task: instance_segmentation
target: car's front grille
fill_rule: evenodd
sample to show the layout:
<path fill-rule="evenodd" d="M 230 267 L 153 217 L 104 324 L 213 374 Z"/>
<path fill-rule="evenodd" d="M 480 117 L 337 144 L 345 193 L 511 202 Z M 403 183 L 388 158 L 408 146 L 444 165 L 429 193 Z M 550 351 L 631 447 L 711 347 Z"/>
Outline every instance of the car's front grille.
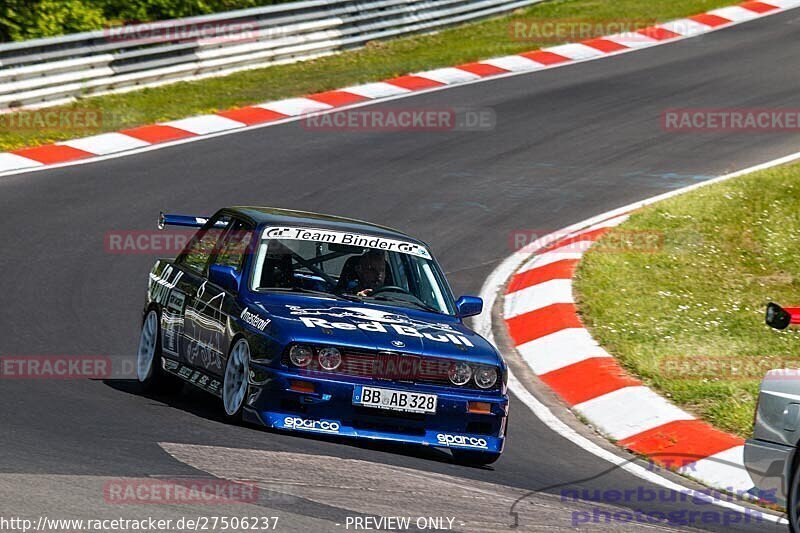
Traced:
<path fill-rule="evenodd" d="M 448 375 L 451 367 L 456 361 L 447 359 L 384 351 L 376 352 L 347 348 L 341 348 L 342 358 L 341 364 L 337 369 L 330 371 L 323 369 L 315 358 L 308 366 L 297 370 L 314 375 L 345 375 L 393 382 L 437 385 L 458 388 L 450 382 Z M 462 388 L 478 389 L 472 380 Z M 284 364 L 291 366 L 288 357 L 284 357 Z M 500 386 L 498 385 L 488 390 L 495 390 Z"/>
<path fill-rule="evenodd" d="M 449 384 L 448 373 L 451 362 L 411 355 L 388 352 L 380 352 L 376 354 L 352 352 L 344 352 L 341 368 L 337 369 L 339 373 L 392 381 Z"/>

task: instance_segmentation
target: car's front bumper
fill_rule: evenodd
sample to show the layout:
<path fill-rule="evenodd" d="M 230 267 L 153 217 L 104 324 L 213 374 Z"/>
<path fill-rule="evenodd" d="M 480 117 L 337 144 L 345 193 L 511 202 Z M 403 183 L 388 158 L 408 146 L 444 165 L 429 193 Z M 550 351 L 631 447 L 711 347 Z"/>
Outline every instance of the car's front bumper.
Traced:
<path fill-rule="evenodd" d="M 400 442 L 428 446 L 500 454 L 504 447 L 509 398 L 498 391 L 491 393 L 474 390 L 455 390 L 451 388 L 391 382 L 379 382 L 350 377 L 314 376 L 289 370 L 282 370 L 251 364 L 251 378 L 244 414 L 246 420 L 277 429 L 367 439 Z M 412 414 L 353 405 L 354 387 L 364 385 L 399 390 L 436 394 L 439 402 L 435 414 Z M 469 402 L 479 402 L 490 405 L 490 413 L 469 413 Z M 299 392 L 292 389 L 292 383 L 302 382 L 314 392 Z"/>

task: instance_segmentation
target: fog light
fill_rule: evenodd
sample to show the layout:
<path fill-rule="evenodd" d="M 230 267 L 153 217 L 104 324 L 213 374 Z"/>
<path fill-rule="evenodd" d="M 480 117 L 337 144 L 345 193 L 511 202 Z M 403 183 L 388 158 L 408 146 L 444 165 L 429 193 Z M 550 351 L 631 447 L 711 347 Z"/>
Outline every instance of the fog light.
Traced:
<path fill-rule="evenodd" d="M 468 412 L 475 414 L 491 414 L 491 403 L 485 402 L 474 402 L 470 401 L 468 404 Z"/>
<path fill-rule="evenodd" d="M 302 345 L 294 345 L 290 350 L 289 357 L 290 355 L 290 361 L 296 366 L 301 367 L 305 367 L 309 365 L 313 358 L 314 353 L 312 348 L 310 346 Z"/>
<path fill-rule="evenodd" d="M 448 376 L 451 382 L 456 385 L 461 386 L 469 382 L 472 376 L 472 368 L 466 363 L 455 363 L 449 368 Z"/>
<path fill-rule="evenodd" d="M 330 347 L 328 348 L 324 348 L 319 351 L 318 358 L 321 367 L 326 370 L 331 371 L 337 368 L 341 365 L 342 359 L 340 351 L 335 348 Z"/>
<path fill-rule="evenodd" d="M 488 389 L 492 387 L 496 384 L 498 377 L 498 373 L 496 369 L 492 367 L 487 367 L 480 367 L 476 370 L 474 379 L 477 386 L 482 389 Z"/>

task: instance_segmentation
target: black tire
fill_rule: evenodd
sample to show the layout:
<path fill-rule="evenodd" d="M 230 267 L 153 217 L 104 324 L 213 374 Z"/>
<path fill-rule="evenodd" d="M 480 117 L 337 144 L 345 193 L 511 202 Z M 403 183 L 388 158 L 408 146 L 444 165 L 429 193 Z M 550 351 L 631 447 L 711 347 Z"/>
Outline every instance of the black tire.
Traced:
<path fill-rule="evenodd" d="M 137 376 L 143 391 L 150 393 L 174 394 L 182 390 L 183 382 L 178 378 L 169 374 L 162 368 L 161 355 L 161 338 L 160 323 L 158 312 L 152 308 L 144 317 L 137 356 Z M 152 354 L 149 358 L 149 365 L 145 368 L 143 362 L 143 350 L 150 351 L 152 348 Z M 155 320 L 155 329 L 153 330 L 153 320 Z"/>
<path fill-rule="evenodd" d="M 248 393 L 250 351 L 248 342 L 241 337 L 234 340 L 228 354 L 225 371 L 223 376 L 222 391 L 223 411 L 227 419 L 232 422 L 238 423 L 242 420 L 242 416 Z"/>
<path fill-rule="evenodd" d="M 786 509 L 789 521 L 789 530 L 793 533 L 800 533 L 800 461 L 795 465 L 790 484 L 787 506 Z"/>
<path fill-rule="evenodd" d="M 454 462 L 466 466 L 483 466 L 492 464 L 500 458 L 501 454 L 494 452 L 482 452 L 451 449 Z"/>

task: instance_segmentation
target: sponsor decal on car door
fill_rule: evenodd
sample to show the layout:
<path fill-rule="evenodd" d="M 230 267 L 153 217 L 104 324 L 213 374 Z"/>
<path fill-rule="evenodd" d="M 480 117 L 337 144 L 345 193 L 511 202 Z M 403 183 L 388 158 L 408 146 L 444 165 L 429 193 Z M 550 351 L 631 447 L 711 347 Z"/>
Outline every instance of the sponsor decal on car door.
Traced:
<path fill-rule="evenodd" d="M 223 375 L 223 347 L 225 343 L 225 326 L 228 319 L 222 309 L 227 297 L 225 292 L 205 279 L 198 289 L 196 294 L 186 312 L 187 325 L 190 329 L 189 334 L 189 348 L 186 355 L 188 363 L 194 366 L 203 368 L 215 375 Z"/>
<path fill-rule="evenodd" d="M 187 281 L 184 277 L 184 272 L 180 269 L 168 264 L 161 269 L 161 263 L 157 263 L 150 275 L 149 286 L 149 301 L 160 304 L 161 310 L 162 351 L 166 355 L 176 357 L 180 355 L 184 331 L 184 317 L 186 297 Z"/>

